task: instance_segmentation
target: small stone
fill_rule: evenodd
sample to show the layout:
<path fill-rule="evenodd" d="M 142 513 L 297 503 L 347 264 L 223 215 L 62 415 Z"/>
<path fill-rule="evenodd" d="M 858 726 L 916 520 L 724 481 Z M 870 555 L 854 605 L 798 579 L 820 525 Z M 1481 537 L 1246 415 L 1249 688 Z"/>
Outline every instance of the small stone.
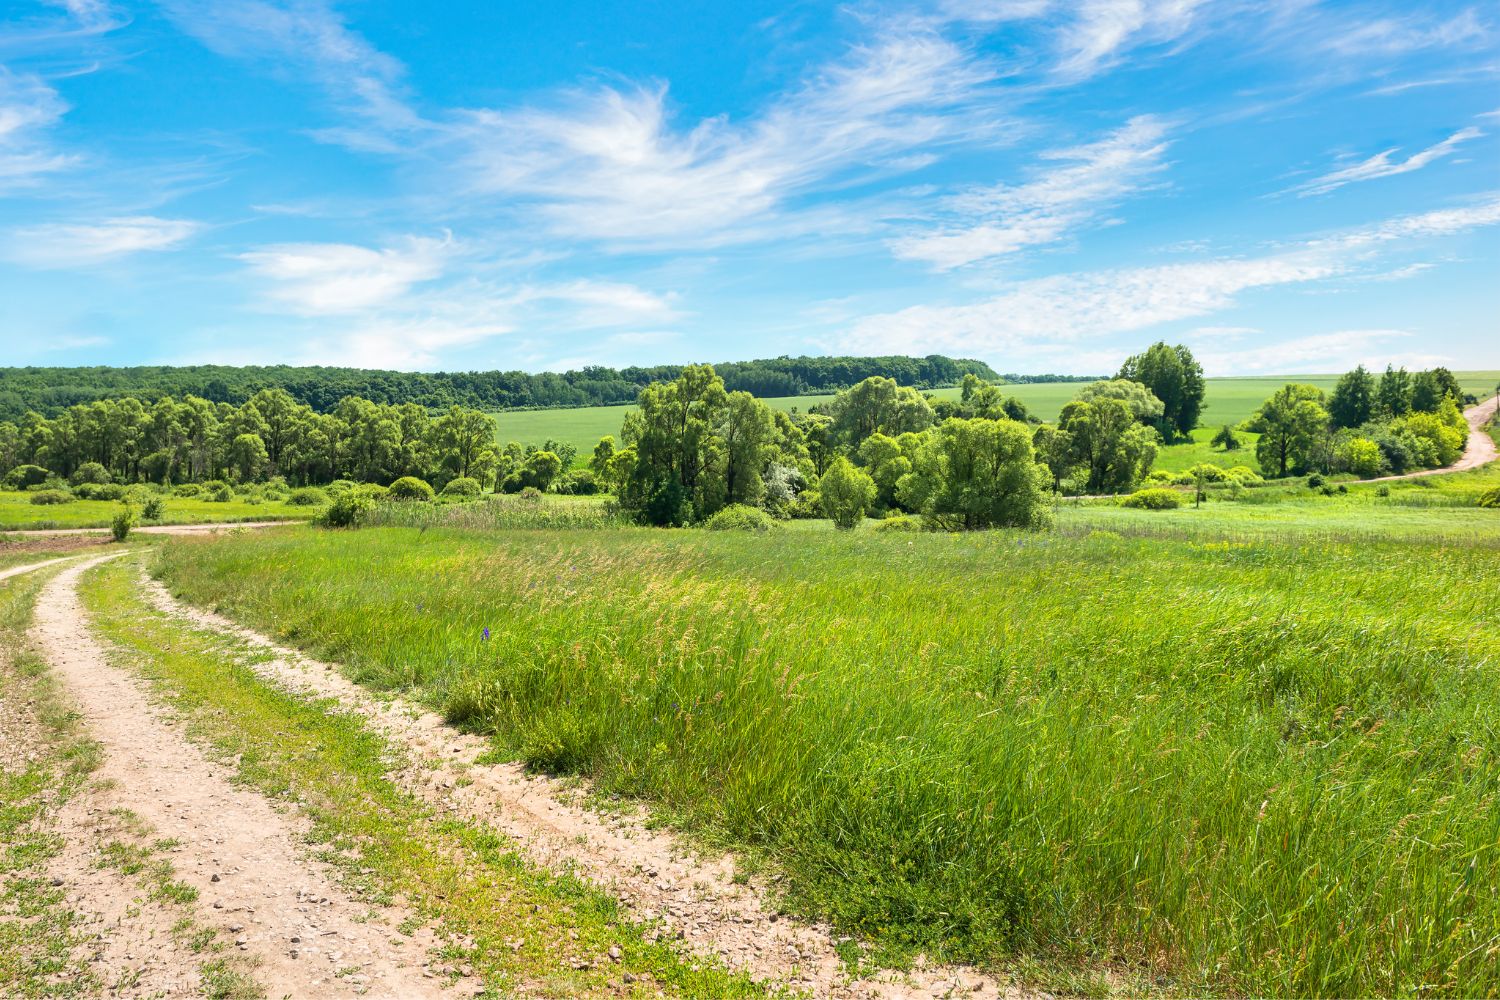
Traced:
<path fill-rule="evenodd" d="M 290 937 L 290 943 L 297 944 L 301 942 L 301 937 L 298 935 L 294 935 Z"/>
<path fill-rule="evenodd" d="M 294 948 L 289 951 L 289 956 L 293 959 L 297 959 L 300 957 L 300 953 L 299 949 Z"/>
<path fill-rule="evenodd" d="M 211 877 L 210 881 L 213 883 L 217 883 L 221 881 L 221 877 L 218 873 L 214 873 Z"/>
<path fill-rule="evenodd" d="M 622 960 L 622 952 L 618 945 L 612 945 L 608 950 L 608 955 L 611 960 L 618 962 Z"/>
<path fill-rule="evenodd" d="M 239 924 L 231 924 L 228 929 L 232 933 L 237 933 L 243 930 L 243 925 Z"/>
<path fill-rule="evenodd" d="M 64 884 L 64 880 L 59 877 L 55 877 L 51 879 L 51 885 L 54 887 L 59 887 Z"/>

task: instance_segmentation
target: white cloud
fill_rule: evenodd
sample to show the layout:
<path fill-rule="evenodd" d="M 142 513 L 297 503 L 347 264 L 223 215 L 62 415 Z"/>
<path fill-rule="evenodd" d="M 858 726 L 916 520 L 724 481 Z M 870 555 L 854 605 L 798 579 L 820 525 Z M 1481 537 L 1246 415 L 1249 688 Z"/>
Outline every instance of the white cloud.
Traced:
<path fill-rule="evenodd" d="M 179 27 L 214 52 L 230 57 L 268 62 L 278 71 L 289 70 L 325 89 L 340 107 L 361 119 L 361 126 L 320 131 L 319 137 L 364 149 L 394 152 L 400 148 L 390 134 L 428 127 L 402 96 L 403 65 L 348 28 L 340 16 L 321 0 L 215 0 L 211 4 L 190 0 L 162 0 L 166 13 Z"/>
<path fill-rule="evenodd" d="M 36 76 L 15 73 L 0 65 L 0 192 L 31 185 L 43 176 L 63 169 L 76 162 L 75 158 L 61 154 L 49 147 L 44 138 L 46 131 L 61 120 L 68 108 L 57 92 Z"/>
<path fill-rule="evenodd" d="M 1261 373 L 1326 373 L 1345 370 L 1362 363 L 1373 369 L 1394 363 L 1421 368 L 1452 362 L 1451 358 L 1438 354 L 1408 352 L 1394 356 L 1388 344 L 1412 338 L 1411 332 L 1397 329 L 1370 329 L 1341 331 L 1312 335 L 1246 349 L 1226 351 L 1194 346 L 1195 354 L 1209 376 L 1242 375 Z"/>
<path fill-rule="evenodd" d="M 1000 185 L 974 190 L 945 201 L 947 210 L 970 221 L 961 226 L 950 226 L 940 232 L 906 237 L 890 243 L 896 257 L 926 261 L 943 270 L 1013 253 L 1030 246 L 1052 243 L 1095 218 L 1098 212 L 1131 192 L 1164 166 L 1162 156 L 1167 148 L 1165 124 L 1150 116 L 1139 116 L 1098 142 L 1044 153 L 1043 158 L 1068 164 L 1040 171 L 1035 179 L 1020 185 Z"/>
<path fill-rule="evenodd" d="M 264 247 L 239 255 L 255 274 L 270 281 L 269 298 L 303 316 L 356 312 L 396 300 L 416 284 L 439 278 L 454 247 L 450 239 L 408 237 L 392 248 L 375 249 L 347 244 L 323 243 L 278 244 Z"/>
<path fill-rule="evenodd" d="M 1076 17 L 1059 32 L 1059 57 L 1056 72 L 1067 78 L 1080 79 L 1086 78 L 1114 65 L 1131 49 L 1145 45 L 1166 43 L 1177 39 L 1188 31 L 1203 0 L 1083 0 L 1074 6 Z"/>
<path fill-rule="evenodd" d="M 1340 30 L 1327 32 L 1323 40 L 1323 47 L 1344 55 L 1399 55 L 1420 50 L 1483 43 L 1490 37 L 1490 30 L 1471 8 L 1444 20 L 1435 19 L 1425 14 L 1416 14 L 1402 18 L 1379 18 L 1362 22 L 1352 21 L 1343 25 Z"/>
<path fill-rule="evenodd" d="M 1456 132 L 1436 144 L 1409 156 L 1404 160 L 1391 160 L 1400 147 L 1388 149 L 1356 164 L 1335 170 L 1297 187 L 1300 196 L 1319 195 L 1327 193 L 1347 184 L 1402 174 L 1418 170 L 1435 161 L 1451 154 L 1460 144 L 1482 136 L 1483 132 L 1479 128 L 1467 127 Z"/>
<path fill-rule="evenodd" d="M 34 267 L 49 268 L 85 267 L 141 252 L 172 250 L 201 230 L 201 224 L 191 220 L 159 218 L 152 216 L 134 216 L 107 219 L 94 223 L 50 224 L 18 228 L 8 233 L 5 254 L 8 259 Z"/>
<path fill-rule="evenodd" d="M 1240 293 L 1256 289 L 1308 283 L 1352 273 L 1397 242 L 1446 235 L 1500 223 L 1500 196 L 1462 207 L 1401 217 L 1259 256 L 1053 276 L 1016 283 L 1007 293 L 967 305 L 911 307 L 900 311 L 866 317 L 855 323 L 844 339 L 844 348 L 864 353 L 952 353 L 961 356 L 1000 356 L 1033 350 L 1040 357 L 1072 358 L 1077 342 L 1210 314 L 1233 305 Z"/>
<path fill-rule="evenodd" d="M 763 234 L 793 196 L 843 180 L 857 170 L 912 168 L 924 161 L 903 159 L 922 146 L 950 138 L 973 123 L 956 112 L 994 72 L 933 30 L 908 25 L 850 53 L 754 119 L 741 124 L 716 116 L 682 128 L 673 123 L 664 86 L 573 94 L 560 108 L 472 112 L 454 136 L 468 151 L 460 161 L 475 189 L 530 201 L 555 233 L 581 238 L 702 245 L 746 238 L 747 233 Z"/>

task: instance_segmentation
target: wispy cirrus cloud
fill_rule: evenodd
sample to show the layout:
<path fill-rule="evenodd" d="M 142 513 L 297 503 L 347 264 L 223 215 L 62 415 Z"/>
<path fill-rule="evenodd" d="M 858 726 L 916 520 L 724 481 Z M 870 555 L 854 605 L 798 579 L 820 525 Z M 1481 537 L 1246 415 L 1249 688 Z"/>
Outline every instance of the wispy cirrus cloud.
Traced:
<path fill-rule="evenodd" d="M 941 208 L 954 220 L 938 231 L 907 236 L 890 242 L 892 252 L 899 258 L 926 261 L 942 271 L 983 260 L 1012 254 L 1028 247 L 1053 243 L 1097 218 L 1099 213 L 1134 191 L 1165 166 L 1167 125 L 1152 116 L 1139 116 L 1098 142 L 1041 153 L 1048 166 L 1035 170 L 1033 179 L 1018 185 L 1001 184 L 972 190 L 946 199 Z"/>
<path fill-rule="evenodd" d="M 1337 169 L 1299 186 L 1295 189 L 1301 197 L 1325 194 L 1345 185 L 1413 172 L 1453 153 L 1461 144 L 1485 135 L 1479 128 L 1466 127 L 1450 135 L 1440 142 L 1410 155 L 1405 160 L 1393 159 L 1401 147 L 1392 147 L 1355 164 Z"/>
<path fill-rule="evenodd" d="M 152 216 L 131 216 L 81 223 L 55 223 L 15 228 L 5 235 L 4 253 L 7 259 L 32 267 L 54 269 L 87 267 L 143 252 L 174 250 L 202 229 L 202 225 L 194 220 L 163 218 Z"/>
<path fill-rule="evenodd" d="M 321 87 L 337 108 L 354 116 L 355 124 L 315 132 L 322 139 L 372 151 L 393 152 L 400 150 L 395 134 L 424 130 L 429 126 L 408 102 L 402 81 L 406 71 L 400 61 L 379 50 L 347 25 L 343 18 L 324 0 L 216 0 L 211 4 L 188 0 L 162 0 L 166 13 L 182 30 L 219 55 L 262 63 L 276 73 L 288 73 Z"/>
<path fill-rule="evenodd" d="M 1060 32 L 1058 38 L 1059 59 L 1056 70 L 1062 76 L 1073 79 L 1087 78 L 1115 65 L 1136 47 L 1174 42 L 1190 29 L 1200 8 L 1206 6 L 1204 0 L 1085 0 L 1073 6 L 1076 15 Z"/>
<path fill-rule="evenodd" d="M 981 356 L 1004 356 L 1043 348 L 1064 360 L 1081 341 L 1211 314 L 1232 306 L 1240 294 L 1252 290 L 1309 283 L 1355 273 L 1386 250 L 1406 241 L 1445 236 L 1500 223 L 1500 195 L 1473 204 L 1396 218 L 1253 257 L 1215 259 L 1176 264 L 1058 275 L 1019 282 L 1004 294 L 965 305 L 922 306 L 866 317 L 855 323 L 842 340 L 847 349 L 872 353 L 976 352 Z"/>
<path fill-rule="evenodd" d="M 56 91 L 36 75 L 16 73 L 0 65 L 0 193 L 36 184 L 45 176 L 67 168 L 77 162 L 76 157 L 57 151 L 48 141 L 48 131 L 59 122 L 67 110 L 67 106 Z"/>
<path fill-rule="evenodd" d="M 1471 7 L 1449 17 L 1438 16 L 1423 10 L 1405 16 L 1358 19 L 1359 7 L 1349 8 L 1355 14 L 1344 23 L 1342 30 L 1326 32 L 1321 40 L 1321 48 L 1346 56 L 1373 55 L 1398 55 L 1430 49 L 1483 44 L 1492 37 L 1492 29 Z"/>
<path fill-rule="evenodd" d="M 739 124 L 721 116 L 679 126 L 673 119 L 665 86 L 598 90 L 568 95 L 557 107 L 472 111 L 454 135 L 466 151 L 459 161 L 475 191 L 522 200 L 556 233 L 584 239 L 670 243 L 732 242 L 743 238 L 735 228 L 750 223 L 747 232 L 760 231 L 798 196 L 844 180 L 857 171 L 912 169 L 926 161 L 901 158 L 975 126 L 960 110 L 994 74 L 992 68 L 932 30 L 919 25 L 893 29 L 877 41 L 856 47 L 750 121 Z"/>

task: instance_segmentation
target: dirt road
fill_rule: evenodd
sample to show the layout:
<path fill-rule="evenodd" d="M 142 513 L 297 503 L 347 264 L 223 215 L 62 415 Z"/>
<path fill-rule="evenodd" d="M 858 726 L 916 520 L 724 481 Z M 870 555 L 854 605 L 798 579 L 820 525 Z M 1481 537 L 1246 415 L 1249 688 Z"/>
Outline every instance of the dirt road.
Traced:
<path fill-rule="evenodd" d="M 1465 451 L 1457 461 L 1449 466 L 1363 480 L 1357 482 L 1378 482 L 1408 479 L 1475 469 L 1498 459 L 1496 442 L 1483 428 L 1496 413 L 1497 397 L 1491 398 L 1465 410 L 1464 414 L 1470 429 Z"/>
<path fill-rule="evenodd" d="M 254 965 L 254 978 L 269 996 L 344 996 L 437 997 L 446 995 L 437 982 L 422 975 L 420 950 L 404 957 L 389 946 L 390 927 L 410 915 L 396 907 L 376 908 L 350 897 L 337 883 L 328 865 L 310 859 L 304 846 L 306 825 L 297 814 L 275 810 L 265 798 L 230 781 L 231 767 L 212 761 L 149 700 L 139 680 L 111 664 L 93 635 L 76 590 L 81 574 L 120 553 L 86 559 L 58 573 L 42 590 L 36 602 L 31 637 L 104 753 L 87 806 L 65 814 L 63 835 L 72 841 L 91 817 L 127 810 L 150 824 L 154 836 L 176 841 L 176 877 L 197 890 L 197 921 L 215 929 Z M 54 884 L 67 885 L 73 907 L 101 915 L 98 960 L 104 968 L 135 973 L 144 962 L 149 982 L 169 993 L 196 992 L 198 960 L 186 949 L 171 948 L 154 927 L 143 933 L 131 920 L 130 900 L 115 898 L 84 852 L 66 850 L 53 866 Z"/>

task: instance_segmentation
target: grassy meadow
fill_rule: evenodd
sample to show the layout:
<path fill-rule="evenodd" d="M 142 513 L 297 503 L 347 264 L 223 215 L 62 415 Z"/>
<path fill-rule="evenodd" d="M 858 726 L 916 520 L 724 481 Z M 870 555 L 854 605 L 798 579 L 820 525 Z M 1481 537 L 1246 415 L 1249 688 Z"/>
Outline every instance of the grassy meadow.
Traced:
<path fill-rule="evenodd" d="M 0 531 L 57 528 L 107 528 L 122 506 L 117 501 L 77 500 L 62 504 L 35 505 L 30 502 L 31 493 L 0 491 Z M 291 505 L 281 501 L 266 501 L 252 504 L 239 499 L 222 503 L 192 498 L 166 497 L 164 515 L 159 524 L 191 524 L 271 520 L 303 520 L 315 516 L 320 508 Z"/>
<path fill-rule="evenodd" d="M 1258 469 L 1253 446 L 1255 435 L 1244 435 L 1248 446 L 1230 454 L 1210 447 L 1208 443 L 1222 424 L 1236 424 L 1248 418 L 1265 399 L 1288 381 L 1306 382 L 1331 392 L 1338 375 L 1215 378 L 1206 380 L 1205 409 L 1193 444 L 1174 445 L 1161 450 L 1157 465 L 1170 471 L 1180 471 L 1207 460 L 1223 466 L 1243 464 Z M 579 451 L 574 464 L 585 464 L 595 444 L 604 434 L 618 437 L 624 415 L 635 407 L 631 405 L 594 407 L 492 412 L 497 424 L 497 441 L 540 444 L 549 438 L 571 444 Z M 1073 398 L 1082 386 L 1075 382 L 1007 385 L 1006 393 L 1020 398 L 1037 417 L 1054 422 L 1063 406 Z M 1500 372 L 1456 372 L 1463 389 L 1481 396 L 1492 393 L 1500 377 Z M 778 410 L 806 410 L 811 406 L 831 400 L 831 395 L 766 398 L 767 404 Z M 958 388 L 932 390 L 930 394 L 938 398 L 958 398 Z"/>
<path fill-rule="evenodd" d="M 413 693 L 537 768 L 591 777 L 601 791 L 647 800 L 669 821 L 777 869 L 786 904 L 870 943 L 874 960 L 900 962 L 917 953 L 1022 970 L 1034 983 L 1072 991 L 1104 989 L 1101 970 L 1133 992 L 1355 995 L 1402 993 L 1477 995 L 1500 992 L 1499 840 L 1500 624 L 1500 515 L 1406 500 L 1406 494 L 1459 495 L 1495 473 L 1478 473 L 1455 484 L 1210 505 L 1160 514 L 1100 505 L 1062 506 L 1056 532 L 949 535 L 785 529 L 761 536 L 598 526 L 518 530 L 515 513 L 451 526 L 387 526 L 340 533 L 292 529 L 214 540 L 174 539 L 161 546 L 155 569 L 174 590 L 347 665 L 363 684 Z"/>

